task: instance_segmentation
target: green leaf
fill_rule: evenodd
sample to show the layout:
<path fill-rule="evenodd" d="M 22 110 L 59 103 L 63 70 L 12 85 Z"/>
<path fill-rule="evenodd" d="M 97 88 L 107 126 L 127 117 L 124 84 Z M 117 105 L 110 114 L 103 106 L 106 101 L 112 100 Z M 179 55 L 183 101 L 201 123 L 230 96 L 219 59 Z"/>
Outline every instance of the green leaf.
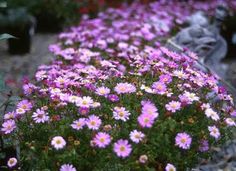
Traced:
<path fill-rule="evenodd" d="M 0 36 L 0 40 L 3 40 L 13 38 L 17 38 L 9 34 L 5 33 L 6 34 L 1 34 Z"/>

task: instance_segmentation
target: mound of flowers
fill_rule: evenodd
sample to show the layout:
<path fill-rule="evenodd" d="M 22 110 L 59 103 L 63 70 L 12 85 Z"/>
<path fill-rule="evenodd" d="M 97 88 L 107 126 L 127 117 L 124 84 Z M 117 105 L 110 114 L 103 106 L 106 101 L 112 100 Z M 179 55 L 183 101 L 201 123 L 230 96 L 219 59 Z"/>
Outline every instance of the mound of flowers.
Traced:
<path fill-rule="evenodd" d="M 63 171 L 90 170 L 177 170 L 185 170 L 194 166 L 200 158 L 208 158 L 210 153 L 210 147 L 222 144 L 230 137 L 230 129 L 235 126 L 234 116 L 236 116 L 232 98 L 223 87 L 219 86 L 217 77 L 209 73 L 205 73 L 196 67 L 197 56 L 190 52 L 178 54 L 169 50 L 161 45 L 162 40 L 166 38 L 174 28 L 174 22 L 183 19 L 184 14 L 172 13 L 170 6 L 158 2 L 145 5 L 135 3 L 128 8 L 120 9 L 109 9 L 105 12 L 99 14 L 99 18 L 91 20 L 85 19 L 77 27 L 73 27 L 68 31 L 59 35 L 59 43 L 50 46 L 50 50 L 58 57 L 49 65 L 41 65 L 35 76 L 37 83 L 26 83 L 23 87 L 25 98 L 17 104 L 16 110 L 5 114 L 1 129 L 4 136 L 20 149 L 19 154 L 20 158 L 13 157 L 8 160 L 8 167 L 13 168 L 19 165 L 21 170 L 59 170 Z M 176 3 L 175 8 L 181 10 L 182 3 Z M 193 11 L 185 9 L 186 14 Z"/>

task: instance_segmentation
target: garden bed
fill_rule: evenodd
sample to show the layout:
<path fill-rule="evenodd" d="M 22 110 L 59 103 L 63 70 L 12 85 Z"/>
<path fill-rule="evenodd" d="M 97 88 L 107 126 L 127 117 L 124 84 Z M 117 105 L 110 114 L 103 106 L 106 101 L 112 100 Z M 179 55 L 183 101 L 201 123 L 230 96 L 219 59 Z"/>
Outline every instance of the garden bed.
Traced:
<path fill-rule="evenodd" d="M 177 30 L 190 14 L 199 9 L 212 13 L 217 5 L 214 0 L 207 4 L 190 1 L 188 5 L 180 2 L 157 2 L 144 5 L 137 3 L 117 9 L 110 8 L 98 14 L 98 18 L 90 20 L 84 17 L 80 24 L 59 35 L 57 43 L 52 45 L 48 48 L 57 57 L 50 65 L 40 65 L 35 75 L 36 83 L 25 82 L 23 89 L 25 96 L 16 106 L 15 110 L 5 114 L 1 130 L 4 138 L 12 140 L 14 146 L 20 148 L 19 158 L 14 157 L 9 159 L 5 167 L 15 168 L 21 170 L 91 170 L 168 170 L 185 170 L 196 166 L 200 158 L 209 158 L 212 146 L 219 146 L 231 137 L 231 131 L 235 124 L 234 118 L 236 113 L 231 95 L 222 87 L 218 85 L 218 78 L 210 73 L 206 73 L 194 67 L 198 57 L 191 52 L 177 53 L 171 51 L 163 46 L 167 38 Z"/>

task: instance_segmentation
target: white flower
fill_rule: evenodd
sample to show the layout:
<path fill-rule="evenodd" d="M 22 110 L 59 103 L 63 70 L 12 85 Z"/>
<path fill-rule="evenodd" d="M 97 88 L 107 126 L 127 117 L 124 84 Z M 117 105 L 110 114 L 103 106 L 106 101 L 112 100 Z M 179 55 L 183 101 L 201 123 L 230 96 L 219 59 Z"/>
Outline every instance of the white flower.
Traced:
<path fill-rule="evenodd" d="M 129 134 L 131 135 L 129 135 L 131 140 L 136 143 L 138 143 L 143 140 L 143 138 L 146 136 L 140 131 L 134 130 Z"/>
<path fill-rule="evenodd" d="M 129 111 L 128 111 L 123 107 L 114 107 L 113 114 L 114 119 L 119 120 L 127 121 L 129 119 L 129 115 L 130 115 Z"/>
<path fill-rule="evenodd" d="M 64 137 L 58 136 L 56 136 L 52 139 L 51 144 L 54 148 L 58 150 L 59 149 L 65 148 L 63 147 L 66 145 L 66 141 L 62 138 Z"/>
<path fill-rule="evenodd" d="M 205 113 L 207 117 L 212 119 L 216 121 L 220 119 L 218 114 L 210 108 L 207 108 L 205 111 Z"/>
<path fill-rule="evenodd" d="M 220 133 L 218 128 L 215 126 L 208 126 L 208 130 L 210 131 L 210 135 L 215 138 L 218 139 L 220 137 Z"/>
<path fill-rule="evenodd" d="M 83 96 L 85 97 L 79 97 L 77 102 L 76 103 L 77 106 L 80 107 L 87 107 L 88 108 L 92 106 L 93 102 L 92 98 L 88 96 Z"/>
<path fill-rule="evenodd" d="M 174 165 L 170 164 L 171 163 L 168 163 L 165 169 L 165 171 L 176 171 L 176 167 L 175 169 Z"/>

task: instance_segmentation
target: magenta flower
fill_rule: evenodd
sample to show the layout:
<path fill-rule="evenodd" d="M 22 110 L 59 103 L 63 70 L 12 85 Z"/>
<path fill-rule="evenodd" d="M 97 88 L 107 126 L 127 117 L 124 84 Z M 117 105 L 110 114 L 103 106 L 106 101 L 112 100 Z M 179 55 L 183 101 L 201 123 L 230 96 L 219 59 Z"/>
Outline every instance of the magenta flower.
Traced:
<path fill-rule="evenodd" d="M 134 93 L 136 91 L 136 87 L 132 84 L 128 83 L 119 83 L 115 86 L 114 91 L 118 94 Z"/>
<path fill-rule="evenodd" d="M 130 115 L 129 111 L 128 111 L 123 107 L 114 107 L 113 112 L 113 118 L 115 118 L 117 120 L 127 121 L 128 120 Z"/>
<path fill-rule="evenodd" d="M 93 115 L 90 115 L 86 122 L 87 125 L 89 129 L 96 130 L 98 130 L 100 126 L 102 123 L 101 119 L 97 116 Z"/>
<path fill-rule="evenodd" d="M 172 101 L 167 104 L 165 106 L 167 110 L 172 112 L 173 113 L 177 111 L 178 109 L 179 111 L 181 107 L 181 103 L 177 101 Z"/>
<path fill-rule="evenodd" d="M 114 148 L 113 149 L 117 156 L 120 157 L 124 158 L 129 156 L 132 150 L 131 146 L 128 142 L 128 140 L 125 140 L 121 139 L 119 140 L 114 144 Z"/>
<path fill-rule="evenodd" d="M 77 130 L 81 130 L 86 124 L 86 119 L 85 118 L 81 118 L 75 121 L 71 124 L 71 127 Z"/>
<path fill-rule="evenodd" d="M 93 140 L 98 147 L 100 148 L 104 148 L 110 144 L 111 140 L 111 138 L 109 134 L 102 132 L 100 132 L 96 134 Z"/>
<path fill-rule="evenodd" d="M 183 132 L 184 133 L 178 133 L 176 137 L 175 138 L 175 145 L 183 149 L 189 149 L 192 141 L 192 138 L 187 133 Z"/>
<path fill-rule="evenodd" d="M 79 113 L 82 115 L 87 115 L 89 112 L 89 108 L 87 107 L 80 107 L 79 109 Z"/>
<path fill-rule="evenodd" d="M 151 128 L 154 122 L 154 118 L 155 119 L 152 115 L 146 114 L 141 114 L 138 118 L 138 122 L 141 127 Z"/>
<path fill-rule="evenodd" d="M 73 165 L 69 164 L 65 164 L 60 167 L 60 171 L 76 171 L 76 170 Z"/>
<path fill-rule="evenodd" d="M 152 85 L 152 87 L 156 93 L 161 95 L 165 94 L 165 93 L 167 90 L 167 88 L 165 84 L 159 81 L 158 82 L 154 82 Z"/>
<path fill-rule="evenodd" d="M 108 94 L 108 99 L 112 102 L 118 102 L 119 101 L 119 97 L 118 96 L 114 94 L 110 94 L 109 96 Z"/>
<path fill-rule="evenodd" d="M 5 133 L 3 134 L 8 134 L 12 132 L 16 127 L 15 121 L 11 119 L 6 121 L 2 124 L 1 132 L 2 131 Z"/>
<path fill-rule="evenodd" d="M 36 112 L 33 113 L 32 117 L 36 124 L 37 123 L 44 123 L 50 120 L 49 119 L 48 113 L 45 112 L 45 111 L 41 109 L 37 109 Z"/>

